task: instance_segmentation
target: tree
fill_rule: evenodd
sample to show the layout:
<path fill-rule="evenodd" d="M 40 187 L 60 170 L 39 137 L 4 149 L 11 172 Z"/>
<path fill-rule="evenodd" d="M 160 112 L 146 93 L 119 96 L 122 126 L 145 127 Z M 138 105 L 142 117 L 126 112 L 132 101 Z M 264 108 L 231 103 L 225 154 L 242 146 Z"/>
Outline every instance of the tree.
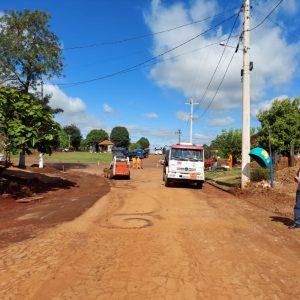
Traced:
<path fill-rule="evenodd" d="M 269 141 L 271 145 L 272 151 L 275 151 L 285 156 L 291 157 L 290 152 L 294 147 L 296 151 L 300 151 L 300 98 L 296 97 L 293 100 L 287 99 L 282 100 L 276 99 L 268 110 L 260 111 L 257 116 L 258 119 L 261 123 L 261 128 L 258 133 L 258 140 L 259 144 L 262 148 L 269 149 Z"/>
<path fill-rule="evenodd" d="M 219 155 L 224 158 L 228 158 L 230 153 L 232 156 L 234 165 L 237 161 L 237 160 L 241 158 L 242 148 L 242 130 L 240 129 L 229 129 L 228 131 L 226 130 L 222 130 L 222 133 L 215 138 L 211 143 L 210 148 L 213 148 L 217 150 Z M 255 128 L 251 128 L 250 132 L 251 136 L 255 134 L 256 130 Z"/>
<path fill-rule="evenodd" d="M 76 125 L 73 124 L 63 127 L 63 130 L 67 133 L 69 140 L 69 145 L 67 146 L 70 146 L 77 150 L 79 149 L 81 143 L 82 137 L 80 130 Z"/>
<path fill-rule="evenodd" d="M 59 137 L 59 147 L 64 149 L 69 147 L 69 137 L 67 133 L 64 130 L 60 130 L 58 135 Z"/>
<path fill-rule="evenodd" d="M 138 144 L 144 149 L 149 148 L 150 144 L 149 140 L 147 138 L 143 137 L 141 138 L 137 141 L 137 145 Z"/>
<path fill-rule="evenodd" d="M 127 128 L 119 126 L 113 128 L 110 135 L 110 139 L 114 144 L 117 147 L 128 147 L 128 146 L 130 143 L 129 133 L 127 129 Z"/>
<path fill-rule="evenodd" d="M 242 133 L 241 129 L 229 129 L 228 131 L 226 130 L 222 130 L 222 133 L 215 138 L 211 143 L 211 147 L 217 148 L 218 149 L 218 153 L 221 157 L 226 158 L 228 158 L 229 154 L 231 154 L 233 158 L 233 160 L 234 164 L 237 160 L 237 159 L 241 157 L 242 143 Z"/>
<path fill-rule="evenodd" d="M 142 148 L 142 146 L 138 143 L 133 143 L 131 144 L 130 144 L 128 148 L 129 150 L 133 150 L 137 148 Z"/>
<path fill-rule="evenodd" d="M 101 129 L 100 130 L 94 129 L 87 134 L 87 136 L 85 142 L 86 146 L 90 147 L 91 146 L 95 148 L 98 153 L 99 149 L 98 144 L 103 141 L 108 139 L 109 137 L 107 132 Z"/>
<path fill-rule="evenodd" d="M 51 154 L 53 146 L 55 141 L 55 137 L 60 129 L 60 126 L 57 122 L 53 121 L 53 117 L 50 113 L 46 112 L 42 104 L 36 103 L 32 97 L 23 93 L 16 89 L 12 88 L 2 88 L 0 90 L 0 130 L 6 136 L 11 150 L 15 152 L 21 149 L 21 155 L 32 152 L 30 150 L 34 148 L 43 153 Z M 20 166 L 25 166 L 25 158 L 20 161 Z"/>
<path fill-rule="evenodd" d="M 0 49 L 1 53 L 0 76 L 0 80 L 7 85 L 17 87 L 28 94 L 30 88 L 36 90 L 37 86 L 42 80 L 43 76 L 49 79 L 55 76 L 60 76 L 63 68 L 61 49 L 58 38 L 54 33 L 49 30 L 49 25 L 50 15 L 46 12 L 36 10 L 32 11 L 28 10 L 20 11 L 11 10 L 0 17 Z"/>

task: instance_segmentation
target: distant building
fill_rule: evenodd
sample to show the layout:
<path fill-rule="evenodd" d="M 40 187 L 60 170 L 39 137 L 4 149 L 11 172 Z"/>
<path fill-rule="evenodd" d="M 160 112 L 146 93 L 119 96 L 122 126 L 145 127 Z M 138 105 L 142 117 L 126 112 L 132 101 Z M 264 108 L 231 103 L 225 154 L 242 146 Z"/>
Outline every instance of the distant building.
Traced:
<path fill-rule="evenodd" d="M 114 145 L 113 142 L 112 142 L 108 140 L 105 140 L 103 141 L 98 144 L 99 146 L 100 153 L 101 152 L 112 152 L 112 149 Z"/>

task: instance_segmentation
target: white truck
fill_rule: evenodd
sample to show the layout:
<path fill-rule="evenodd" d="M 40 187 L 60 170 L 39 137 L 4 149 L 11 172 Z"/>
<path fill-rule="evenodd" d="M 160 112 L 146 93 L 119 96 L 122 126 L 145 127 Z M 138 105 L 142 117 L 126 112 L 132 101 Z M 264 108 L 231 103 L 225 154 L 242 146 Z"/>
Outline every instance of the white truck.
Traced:
<path fill-rule="evenodd" d="M 187 143 L 183 143 L 181 144 L 175 144 L 170 146 L 170 148 L 166 152 L 163 171 L 163 178 L 166 187 L 170 186 L 170 183 L 182 182 L 194 184 L 201 189 L 203 185 L 205 179 L 204 170 L 204 148 L 202 147 Z"/>

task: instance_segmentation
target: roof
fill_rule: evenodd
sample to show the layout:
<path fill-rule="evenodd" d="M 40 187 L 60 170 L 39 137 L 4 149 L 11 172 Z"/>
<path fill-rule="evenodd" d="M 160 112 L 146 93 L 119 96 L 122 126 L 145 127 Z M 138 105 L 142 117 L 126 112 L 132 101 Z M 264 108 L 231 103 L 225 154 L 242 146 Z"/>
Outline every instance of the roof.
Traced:
<path fill-rule="evenodd" d="M 186 149 L 197 150 L 201 150 L 205 149 L 201 146 L 191 145 L 189 145 L 174 144 L 170 147 L 172 148 L 179 149 Z"/>
<path fill-rule="evenodd" d="M 101 142 L 100 141 L 99 145 L 114 145 L 113 142 L 112 142 L 108 140 L 105 140 Z"/>

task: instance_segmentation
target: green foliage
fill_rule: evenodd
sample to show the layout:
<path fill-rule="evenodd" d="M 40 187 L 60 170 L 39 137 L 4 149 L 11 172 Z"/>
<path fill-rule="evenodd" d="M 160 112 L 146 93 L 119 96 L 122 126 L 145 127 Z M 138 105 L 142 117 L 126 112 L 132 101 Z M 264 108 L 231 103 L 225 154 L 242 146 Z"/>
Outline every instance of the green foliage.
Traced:
<path fill-rule="evenodd" d="M 137 148 L 142 148 L 142 146 L 137 142 L 138 143 L 133 143 L 129 145 L 128 149 L 131 150 L 133 150 Z"/>
<path fill-rule="evenodd" d="M 141 138 L 137 141 L 137 144 L 141 145 L 139 146 L 142 147 L 144 149 L 149 148 L 150 144 L 149 140 L 147 138 L 143 137 Z"/>
<path fill-rule="evenodd" d="M 67 133 L 63 130 L 60 130 L 58 136 L 59 134 L 59 147 L 62 148 L 68 148 L 69 146 L 69 137 Z"/>
<path fill-rule="evenodd" d="M 222 133 L 215 138 L 211 143 L 211 147 L 218 149 L 218 155 L 219 155 L 224 158 L 228 158 L 229 154 L 231 154 L 233 158 L 233 162 L 234 161 L 241 157 L 242 141 L 242 133 L 241 129 L 229 129 L 229 131 L 225 130 L 222 130 Z"/>
<path fill-rule="evenodd" d="M 68 136 L 68 142 L 70 138 L 70 146 L 76 150 L 78 150 L 80 147 L 81 142 L 82 138 L 82 136 L 80 130 L 76 125 L 72 124 L 64 127 L 63 128 L 63 129 Z"/>
<path fill-rule="evenodd" d="M 43 76 L 49 79 L 54 76 L 60 76 L 63 68 L 61 49 L 57 36 L 49 30 L 49 25 L 50 15 L 46 12 L 35 10 L 33 11 L 27 10 L 21 11 L 17 11 L 11 10 L 0 17 L 0 48 L 1 54 L 0 79 L 7 83 L 8 85 L 17 87 L 23 91 L 28 92 L 30 87 L 35 90 L 39 81 L 41 81 Z"/>
<path fill-rule="evenodd" d="M 262 148 L 269 149 L 269 137 L 271 145 L 272 151 L 275 151 L 285 156 L 289 156 L 291 144 L 293 144 L 296 151 L 300 149 L 300 98 L 296 98 L 293 100 L 288 99 L 280 100 L 275 100 L 269 110 L 261 111 L 258 113 L 257 117 L 261 124 L 261 128 L 258 134 L 258 140 L 259 144 Z"/>
<path fill-rule="evenodd" d="M 109 137 L 107 132 L 101 129 L 100 130 L 94 129 L 88 133 L 86 138 L 84 142 L 86 146 L 87 147 L 91 146 L 95 147 L 95 148 L 98 153 L 98 144 L 103 141 L 108 139 Z"/>
<path fill-rule="evenodd" d="M 211 147 L 205 144 L 203 145 L 204 149 L 204 153 L 205 159 L 207 159 L 211 157 L 212 155 L 212 153 L 210 149 L 211 149 Z"/>
<path fill-rule="evenodd" d="M 234 163 L 239 159 L 241 158 L 242 146 L 242 130 L 240 129 L 229 129 L 228 131 L 226 130 L 222 130 L 222 133 L 215 138 L 211 143 L 211 148 L 214 148 L 218 150 L 218 155 L 222 157 L 223 158 L 228 158 L 230 153 L 232 155 L 233 159 L 233 163 Z M 251 130 L 250 134 L 252 135 L 256 132 L 256 128 L 251 128 Z"/>
<path fill-rule="evenodd" d="M 270 172 L 268 168 L 267 169 L 263 168 L 254 168 L 256 169 L 251 169 L 251 181 L 258 182 L 264 180 L 268 180 L 270 176 L 269 173 Z"/>
<path fill-rule="evenodd" d="M 30 153 L 30 149 L 34 148 L 43 153 L 51 154 L 54 145 L 55 137 L 60 129 L 60 125 L 52 120 L 53 118 L 51 114 L 45 111 L 43 105 L 35 102 L 30 95 L 27 95 L 13 88 L 2 88 L 0 90 L 0 131 L 7 137 L 12 151 L 21 150 L 24 152 Z"/>
<path fill-rule="evenodd" d="M 130 143 L 129 133 L 126 127 L 117 126 L 112 129 L 110 136 L 110 140 L 114 143 L 115 147 L 128 147 Z"/>

